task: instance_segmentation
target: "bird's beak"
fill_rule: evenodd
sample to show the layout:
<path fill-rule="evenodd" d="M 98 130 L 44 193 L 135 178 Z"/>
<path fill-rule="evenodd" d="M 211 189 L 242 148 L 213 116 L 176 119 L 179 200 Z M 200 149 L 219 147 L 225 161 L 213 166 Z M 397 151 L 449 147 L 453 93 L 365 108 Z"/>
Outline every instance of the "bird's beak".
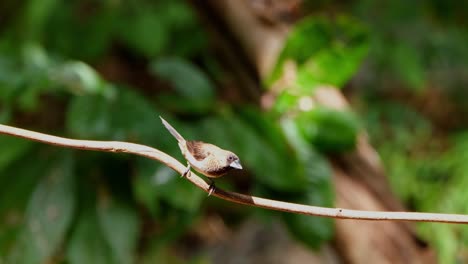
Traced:
<path fill-rule="evenodd" d="M 236 169 L 242 169 L 242 165 L 241 165 L 239 160 L 237 160 L 235 161 L 230 164 L 230 167 L 232 167 Z"/>

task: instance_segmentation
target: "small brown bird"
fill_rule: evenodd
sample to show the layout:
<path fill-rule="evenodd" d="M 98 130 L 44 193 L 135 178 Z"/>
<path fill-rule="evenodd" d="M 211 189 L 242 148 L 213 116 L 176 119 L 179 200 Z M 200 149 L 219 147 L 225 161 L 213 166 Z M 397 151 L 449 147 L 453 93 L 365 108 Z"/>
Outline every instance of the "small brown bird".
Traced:
<path fill-rule="evenodd" d="M 189 172 L 191 167 L 200 173 L 210 178 L 217 178 L 222 176 L 233 169 L 242 169 L 238 156 L 232 152 L 220 148 L 211 144 L 198 141 L 187 141 L 164 119 L 160 117 L 163 124 L 173 136 L 177 139 L 179 147 L 181 151 L 188 163 L 187 169 L 182 176 L 186 176 Z M 214 182 L 210 179 L 212 183 L 210 187 L 210 194 L 212 193 L 214 186 Z"/>

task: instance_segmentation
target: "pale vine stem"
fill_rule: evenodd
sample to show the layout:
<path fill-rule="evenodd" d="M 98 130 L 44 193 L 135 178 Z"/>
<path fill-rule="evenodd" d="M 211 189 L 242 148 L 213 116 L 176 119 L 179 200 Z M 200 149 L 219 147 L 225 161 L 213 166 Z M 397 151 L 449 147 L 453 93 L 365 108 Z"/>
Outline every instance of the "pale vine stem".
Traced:
<path fill-rule="evenodd" d="M 322 207 L 292 203 L 262 198 L 223 190 L 217 187 L 212 193 L 212 195 L 228 201 L 273 210 L 315 216 L 328 217 L 340 219 L 369 220 L 382 221 L 386 220 L 395 221 L 409 221 L 430 222 L 453 223 L 468 223 L 468 215 L 432 213 L 404 212 L 369 211 Z M 184 172 L 185 166 L 174 158 L 167 154 L 154 148 L 134 143 L 114 141 L 103 141 L 81 140 L 65 138 L 41 133 L 0 124 L 0 134 L 9 135 L 57 146 L 79 149 L 96 151 L 128 153 L 137 155 L 162 162 L 180 174 Z M 210 185 L 193 172 L 186 178 L 199 188 L 208 193 Z"/>

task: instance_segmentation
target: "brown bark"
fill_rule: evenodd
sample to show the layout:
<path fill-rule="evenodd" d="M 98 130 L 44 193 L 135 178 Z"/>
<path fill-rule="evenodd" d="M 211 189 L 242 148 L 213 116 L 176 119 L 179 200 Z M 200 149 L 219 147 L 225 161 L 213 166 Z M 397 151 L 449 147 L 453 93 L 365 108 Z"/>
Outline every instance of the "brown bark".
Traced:
<path fill-rule="evenodd" d="M 234 72 L 238 87 L 251 96 L 249 99 L 260 101 L 261 91 L 257 76 L 263 76 L 270 71 L 284 43 L 289 27 L 284 21 L 274 21 L 275 16 L 269 16 L 270 12 L 265 16 L 271 20 L 266 21 L 255 8 L 254 4 L 263 1 L 233 0 L 213 0 L 209 1 L 193 0 L 193 4 L 200 12 L 202 18 L 211 31 L 220 55 L 225 59 L 226 65 Z M 350 263 L 435 263 L 436 259 L 433 250 L 417 237 L 409 223 L 395 222 L 381 222 L 336 220 L 336 235 L 333 244 L 341 258 Z M 404 210 L 404 207 L 391 191 L 378 155 L 368 142 L 365 133 L 361 134 L 355 151 L 330 158 L 334 172 L 334 184 L 336 192 L 336 207 L 351 209 L 385 211 Z M 314 95 L 314 99 L 322 105 L 338 108 L 348 107 L 346 100 L 339 90 L 331 88 L 323 88 Z M 264 0 L 267 3 L 276 2 Z M 292 3 L 297 1 L 283 1 Z"/>

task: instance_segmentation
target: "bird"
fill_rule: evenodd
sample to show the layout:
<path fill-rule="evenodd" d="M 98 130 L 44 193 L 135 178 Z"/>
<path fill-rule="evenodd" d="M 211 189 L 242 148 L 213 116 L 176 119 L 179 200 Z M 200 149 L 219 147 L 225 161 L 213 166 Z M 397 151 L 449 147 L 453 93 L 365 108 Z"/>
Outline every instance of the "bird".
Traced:
<path fill-rule="evenodd" d="M 162 123 L 171 134 L 178 141 L 178 145 L 184 157 L 187 161 L 187 167 L 185 171 L 181 176 L 185 178 L 193 167 L 198 172 L 208 177 L 211 182 L 208 195 L 211 195 L 215 188 L 213 178 L 218 178 L 235 169 L 241 170 L 243 169 L 238 156 L 232 152 L 221 148 L 215 145 L 199 141 L 195 141 L 187 140 L 178 133 L 176 129 L 169 124 L 165 119 L 160 116 Z"/>

